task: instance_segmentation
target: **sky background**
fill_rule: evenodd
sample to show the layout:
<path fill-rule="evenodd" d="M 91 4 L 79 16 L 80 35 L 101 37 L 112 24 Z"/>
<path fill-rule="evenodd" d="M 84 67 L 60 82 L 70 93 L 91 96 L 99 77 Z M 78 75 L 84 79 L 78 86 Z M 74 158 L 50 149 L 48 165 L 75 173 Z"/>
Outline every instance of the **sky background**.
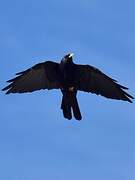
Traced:
<path fill-rule="evenodd" d="M 15 94 L 6 96 L 2 91 L 0 94 L 0 179 L 5 180 L 64 180 L 84 180 L 109 180 L 135 180 L 135 103 L 131 104 L 127 102 L 109 100 L 102 97 L 86 93 L 78 93 L 78 99 L 83 117 L 83 120 L 79 122 L 74 119 L 71 121 L 64 119 L 60 109 L 61 99 L 61 93 L 57 90 L 49 91 L 45 90 L 28 94 Z M 135 96 L 135 13 L 134 9 L 135 5 L 135 1 L 131 0 L 127 1 L 119 0 L 56 0 L 40 0 L 36 1 L 28 0 L 19 1 L 15 0 L 5 0 L 0 2 L 0 59 L 1 63 L 0 68 L 0 89 L 7 85 L 6 80 L 12 78 L 16 72 L 27 69 L 36 63 L 48 60 L 53 60 L 57 62 L 68 52 L 75 52 L 74 61 L 77 63 L 94 65 L 124 85 L 130 88 L 129 92 Z"/>

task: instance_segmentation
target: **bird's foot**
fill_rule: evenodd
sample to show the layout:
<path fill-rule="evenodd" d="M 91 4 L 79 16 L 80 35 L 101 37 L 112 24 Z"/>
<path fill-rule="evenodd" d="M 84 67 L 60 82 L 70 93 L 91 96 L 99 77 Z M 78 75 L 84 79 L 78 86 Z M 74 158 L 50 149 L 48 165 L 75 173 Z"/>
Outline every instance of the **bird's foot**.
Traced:
<path fill-rule="evenodd" d="M 68 91 L 69 90 L 71 92 L 75 91 L 74 90 L 74 87 L 69 87 Z"/>

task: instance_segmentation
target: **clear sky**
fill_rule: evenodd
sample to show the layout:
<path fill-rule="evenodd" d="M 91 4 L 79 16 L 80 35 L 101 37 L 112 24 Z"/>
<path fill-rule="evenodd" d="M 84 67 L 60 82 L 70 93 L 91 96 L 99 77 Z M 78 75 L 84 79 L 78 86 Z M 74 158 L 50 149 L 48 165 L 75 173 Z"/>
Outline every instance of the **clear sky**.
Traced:
<path fill-rule="evenodd" d="M 2 92 L 0 92 L 0 105 L 1 109 L 0 116 L 0 180 L 56 180 L 91 180 L 135 180 L 135 103 L 131 104 L 127 102 L 109 100 L 102 97 L 86 93 L 78 93 L 78 99 L 83 117 L 83 121 L 79 122 L 74 119 L 71 121 L 64 119 L 60 109 L 61 97 L 61 93 L 57 90 L 50 91 L 46 90 L 32 93 L 33 94 L 16 94 L 7 96 Z M 2 89 L 6 84 L 6 80 L 12 78 L 16 72 L 24 70 L 41 61 L 48 60 L 53 60 L 57 62 L 68 52 L 75 52 L 74 61 L 77 63 L 94 65 L 124 85 L 129 87 L 131 95 L 135 95 L 135 13 L 134 9 L 135 5 L 135 1 L 131 0 L 127 1 L 119 0 L 44 0 L 37 0 L 39 1 L 27 0 L 20 1 L 14 0 L 5 0 L 0 2 L 0 59 L 1 63 L 0 68 L 0 88 Z"/>

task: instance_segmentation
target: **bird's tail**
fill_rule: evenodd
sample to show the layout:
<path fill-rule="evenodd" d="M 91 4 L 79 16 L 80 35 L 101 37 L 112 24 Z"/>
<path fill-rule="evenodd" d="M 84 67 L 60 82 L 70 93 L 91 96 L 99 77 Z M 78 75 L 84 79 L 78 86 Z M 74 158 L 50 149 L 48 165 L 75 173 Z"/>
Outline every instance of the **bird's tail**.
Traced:
<path fill-rule="evenodd" d="M 82 118 L 81 114 L 77 100 L 76 95 L 76 93 L 72 92 L 65 92 L 67 93 L 63 93 L 63 96 L 61 106 L 62 111 L 63 109 L 63 114 L 65 118 L 70 119 L 68 120 L 72 119 L 72 114 L 71 110 L 72 108 L 74 116 L 77 120 L 81 120 Z"/>
<path fill-rule="evenodd" d="M 72 100 L 72 108 L 74 116 L 77 120 L 81 120 L 82 118 L 80 110 L 78 103 L 77 98 L 75 95 Z"/>

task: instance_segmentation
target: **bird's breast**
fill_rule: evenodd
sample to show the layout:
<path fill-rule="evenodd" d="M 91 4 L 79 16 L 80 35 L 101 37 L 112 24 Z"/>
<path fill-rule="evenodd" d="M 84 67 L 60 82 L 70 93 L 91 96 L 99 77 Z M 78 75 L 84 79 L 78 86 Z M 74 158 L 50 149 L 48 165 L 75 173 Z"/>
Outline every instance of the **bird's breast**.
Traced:
<path fill-rule="evenodd" d="M 65 65 L 61 64 L 60 68 L 61 74 L 61 76 L 63 87 L 67 88 L 70 87 L 74 86 L 74 66 L 70 64 L 63 64 Z"/>

